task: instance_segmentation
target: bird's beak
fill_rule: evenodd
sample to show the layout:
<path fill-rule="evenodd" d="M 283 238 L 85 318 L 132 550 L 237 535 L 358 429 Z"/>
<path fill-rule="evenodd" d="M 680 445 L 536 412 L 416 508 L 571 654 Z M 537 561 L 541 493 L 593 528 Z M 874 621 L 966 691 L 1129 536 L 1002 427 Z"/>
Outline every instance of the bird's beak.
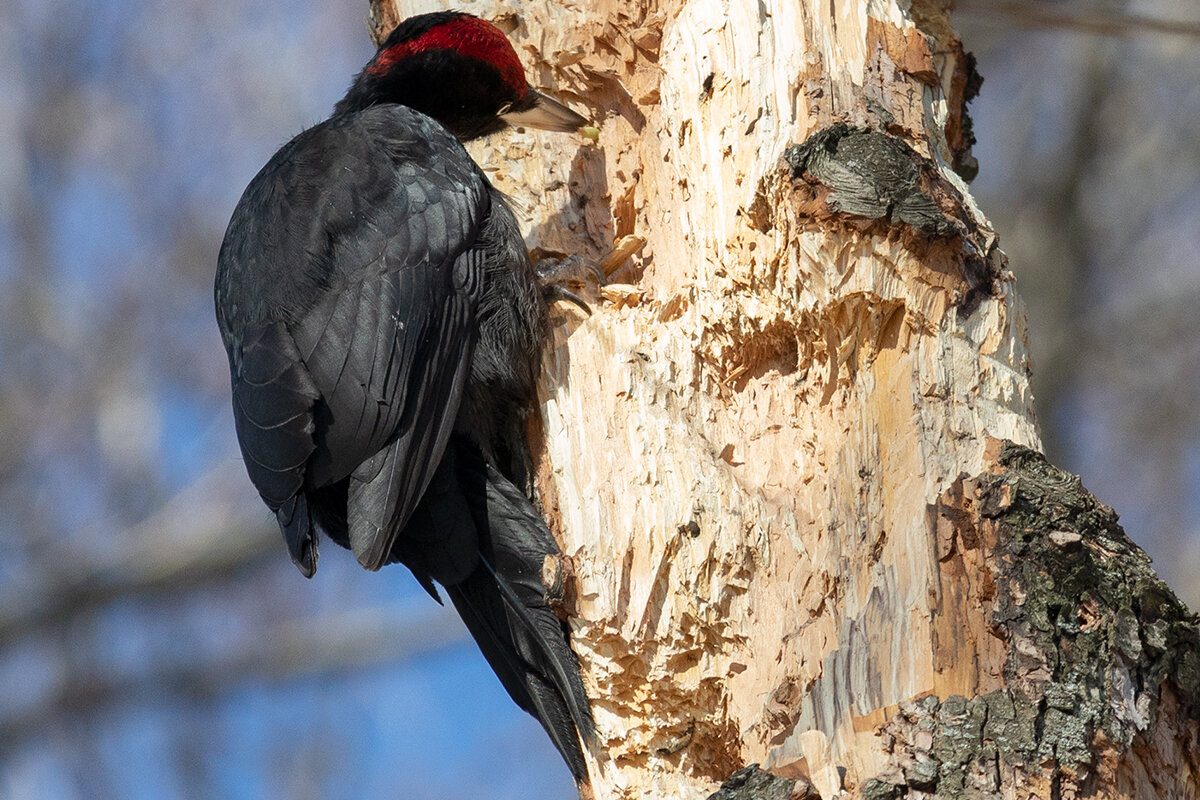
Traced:
<path fill-rule="evenodd" d="M 536 90 L 529 87 L 526 98 L 521 104 L 522 108 L 504 112 L 499 116 L 508 124 L 514 126 L 524 126 L 553 131 L 566 132 L 574 131 L 588 124 L 588 120 L 567 107 Z"/>

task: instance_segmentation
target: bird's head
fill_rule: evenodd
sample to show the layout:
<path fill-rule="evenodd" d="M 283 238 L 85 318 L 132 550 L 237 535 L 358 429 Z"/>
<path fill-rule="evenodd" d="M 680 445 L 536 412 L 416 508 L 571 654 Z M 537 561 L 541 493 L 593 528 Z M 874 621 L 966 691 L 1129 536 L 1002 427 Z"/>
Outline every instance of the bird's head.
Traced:
<path fill-rule="evenodd" d="M 461 140 L 466 141 L 498 131 L 508 125 L 533 127 L 557 131 L 573 131 L 587 124 L 587 119 L 529 86 L 522 65 L 506 36 L 493 24 L 462 12 L 438 12 L 409 17 L 393 30 L 335 108 L 335 113 L 344 113 L 383 103 L 402 104 L 436 119 Z"/>

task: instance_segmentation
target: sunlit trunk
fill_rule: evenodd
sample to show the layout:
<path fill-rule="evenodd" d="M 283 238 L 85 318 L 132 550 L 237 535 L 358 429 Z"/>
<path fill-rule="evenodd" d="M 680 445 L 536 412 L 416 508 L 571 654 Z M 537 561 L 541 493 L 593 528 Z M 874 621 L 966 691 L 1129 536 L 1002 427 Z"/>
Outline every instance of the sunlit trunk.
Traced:
<path fill-rule="evenodd" d="M 466 7 L 509 31 L 535 85 L 558 87 L 559 98 L 597 120 L 600 138 L 514 131 L 472 146 L 474 155 L 524 219 L 531 247 L 603 263 L 609 283 L 584 289 L 595 312 L 589 319 L 564 304 L 547 357 L 534 435 L 541 501 L 574 571 L 564 599 L 601 739 L 590 757 L 596 798 L 704 798 L 734 772 L 751 763 L 808 785 L 823 798 L 921 796 L 1197 796 L 1197 629 L 1119 531 L 1109 512 L 1024 447 L 1038 449 L 1024 317 L 1005 258 L 966 186 L 973 167 L 965 102 L 979 85 L 972 62 L 949 27 L 945 4 L 931 0 L 595 2 L 577 6 L 532 0 L 514 6 L 484 1 Z M 383 27 L 398 18 L 385 0 L 375 14 Z M 399 17 L 428 8 L 400 3 Z"/>

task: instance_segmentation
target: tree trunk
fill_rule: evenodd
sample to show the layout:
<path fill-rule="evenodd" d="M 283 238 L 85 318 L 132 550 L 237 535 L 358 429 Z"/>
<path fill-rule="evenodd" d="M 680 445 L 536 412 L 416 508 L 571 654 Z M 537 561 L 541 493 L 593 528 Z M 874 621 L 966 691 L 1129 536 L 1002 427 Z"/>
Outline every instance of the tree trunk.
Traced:
<path fill-rule="evenodd" d="M 598 120 L 600 142 L 559 134 L 510 133 L 471 146 L 475 157 L 525 218 L 532 247 L 602 262 L 610 282 L 592 297 L 594 316 L 558 309 L 533 440 L 539 452 L 539 496 L 574 571 L 565 602 L 601 738 L 590 768 L 595 798 L 704 798 L 740 768 L 755 762 L 786 781 L 741 771 L 720 797 L 786 797 L 805 786 L 822 797 L 1195 797 L 1200 790 L 1196 700 L 1200 685 L 1197 626 L 1115 525 L 1115 515 L 1038 457 L 1023 311 L 995 235 L 965 188 L 973 167 L 966 104 L 979 82 L 939 0 L 598 1 L 579 8 L 532 0 L 513 11 L 491 1 L 467 7 L 510 33 L 532 80 Z M 372 16 L 384 30 L 415 9 L 375 0 Z"/>

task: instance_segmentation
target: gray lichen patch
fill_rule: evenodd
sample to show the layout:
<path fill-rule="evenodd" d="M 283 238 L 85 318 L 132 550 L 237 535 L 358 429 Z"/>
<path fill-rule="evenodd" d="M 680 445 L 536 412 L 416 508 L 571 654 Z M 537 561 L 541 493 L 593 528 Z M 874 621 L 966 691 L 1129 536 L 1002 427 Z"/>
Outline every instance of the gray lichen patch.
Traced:
<path fill-rule="evenodd" d="M 1183 753 L 1195 763 L 1200 712 L 1200 620 L 1186 609 L 1154 573 L 1144 552 L 1125 536 L 1114 512 L 1086 491 L 1078 478 L 1050 465 L 1041 454 L 1007 442 L 1000 446 L 993 470 L 961 482 L 966 491 L 947 494 L 943 501 L 958 507 L 938 510 L 976 528 L 972 546 L 982 547 L 997 590 L 990 606 L 990 633 L 1006 643 L 1008 656 L 1002 668 L 1004 687 L 973 698 L 931 696 L 902 704 L 882 731 L 891 767 L 862 785 L 862 797 L 1000 798 L 1018 789 L 1039 796 L 1068 796 L 1073 792 L 1090 792 L 1129 763 L 1110 754 L 1137 752 L 1144 763 L 1173 765 Z M 1176 786 L 1194 786 L 1185 776 Z"/>
<path fill-rule="evenodd" d="M 1013 643 L 1022 639 L 1046 654 L 1054 688 L 1045 688 L 1048 705 L 1077 719 L 1088 718 L 1114 742 L 1128 743 L 1134 734 L 1148 726 L 1157 707 L 1158 688 L 1165 680 L 1175 684 L 1185 718 L 1196 719 L 1200 709 L 1200 622 L 1153 572 L 1148 556 L 1125 535 L 1114 511 L 1086 492 L 1078 478 L 1054 467 L 1039 453 L 1006 442 L 997 465 L 1004 471 L 979 477 L 978 490 L 983 517 L 991 516 L 1002 533 L 997 554 L 1002 578 L 993 619 Z M 990 498 L 1009 495 L 1011 503 L 1001 510 Z M 1009 679 L 1016 679 L 1016 653 L 1008 665 Z"/>

